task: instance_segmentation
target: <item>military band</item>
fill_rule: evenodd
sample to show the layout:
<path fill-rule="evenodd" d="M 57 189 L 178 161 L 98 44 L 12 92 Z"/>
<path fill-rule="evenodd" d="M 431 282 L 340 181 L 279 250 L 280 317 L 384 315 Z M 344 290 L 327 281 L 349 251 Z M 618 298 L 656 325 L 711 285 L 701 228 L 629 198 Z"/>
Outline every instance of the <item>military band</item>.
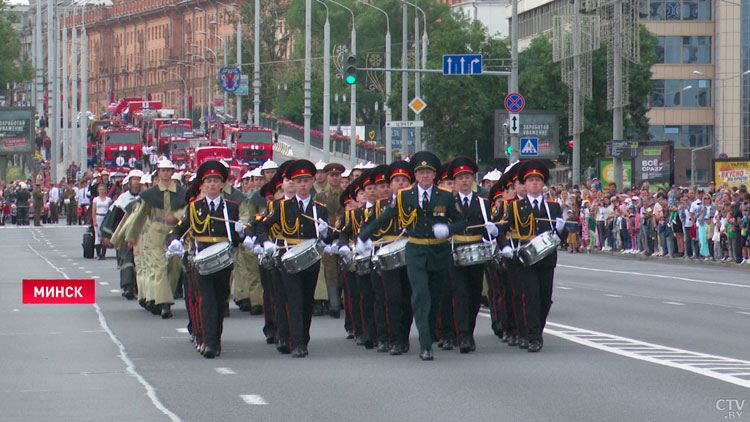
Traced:
<path fill-rule="evenodd" d="M 327 314 L 336 319 L 344 312 L 343 335 L 364 347 L 397 356 L 409 352 L 411 325 L 417 326 L 420 360 L 434 360 L 433 346 L 466 354 L 476 350 L 477 322 L 485 290 L 492 331 L 503 343 L 537 353 L 543 346 L 543 330 L 551 307 L 556 253 L 554 248 L 535 250 L 538 236 L 565 237 L 564 217 L 558 204 L 544 200 L 542 192 L 550 171 L 541 160 L 529 160 L 510 164 L 504 171 L 492 170 L 477 185 L 478 164 L 472 159 L 461 155 L 443 164 L 434 153 L 421 150 L 408 159 L 380 165 L 359 165 L 349 171 L 341 164 L 291 160 L 277 165 L 270 160 L 242 177 L 241 190 L 228 183 L 229 169 L 222 161 L 207 161 L 200 166 L 188 190 L 172 180 L 174 165 L 164 158 L 159 163 L 155 187 L 146 187 L 148 174 L 132 171 L 123 183 L 123 191 L 102 223 L 103 237 L 117 247 L 123 295 L 165 318 L 171 318 L 177 280 L 182 280 L 191 338 L 202 355 L 211 359 L 221 354 L 221 335 L 231 299 L 243 311 L 264 316 L 263 336 L 279 353 L 302 359 L 309 354 L 310 331 L 321 282 L 327 297 Z"/>

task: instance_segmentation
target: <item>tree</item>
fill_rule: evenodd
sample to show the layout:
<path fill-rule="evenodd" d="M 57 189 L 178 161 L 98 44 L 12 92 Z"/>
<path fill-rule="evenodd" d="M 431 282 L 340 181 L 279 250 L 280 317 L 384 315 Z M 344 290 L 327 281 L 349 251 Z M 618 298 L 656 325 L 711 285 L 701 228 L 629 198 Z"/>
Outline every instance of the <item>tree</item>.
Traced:
<path fill-rule="evenodd" d="M 0 62 L 0 87 L 4 87 L 9 83 L 20 82 L 29 80 L 33 78 L 34 72 L 30 62 L 20 62 L 21 41 L 18 34 L 12 26 L 12 24 L 17 22 L 18 18 L 16 14 L 7 10 L 4 2 L 0 1 L 0 55 L 3 59 Z"/>

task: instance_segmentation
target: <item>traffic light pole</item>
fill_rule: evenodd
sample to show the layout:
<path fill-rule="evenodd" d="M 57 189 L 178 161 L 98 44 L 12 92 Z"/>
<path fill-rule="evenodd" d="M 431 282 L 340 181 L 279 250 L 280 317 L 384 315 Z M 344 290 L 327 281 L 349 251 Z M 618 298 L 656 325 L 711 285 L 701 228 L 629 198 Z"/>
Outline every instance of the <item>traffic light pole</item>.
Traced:
<path fill-rule="evenodd" d="M 512 0 L 511 36 L 511 69 L 509 81 L 509 93 L 518 93 L 518 0 Z M 509 159 L 510 162 L 514 162 L 520 160 L 520 142 L 518 133 L 511 133 L 511 144 L 512 150 Z"/>

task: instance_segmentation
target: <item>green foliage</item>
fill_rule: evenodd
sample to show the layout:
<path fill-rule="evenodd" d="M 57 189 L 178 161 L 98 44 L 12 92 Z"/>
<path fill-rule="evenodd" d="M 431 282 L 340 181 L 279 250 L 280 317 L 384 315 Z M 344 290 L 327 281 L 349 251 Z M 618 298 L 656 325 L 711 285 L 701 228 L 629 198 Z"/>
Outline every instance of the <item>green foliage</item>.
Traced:
<path fill-rule="evenodd" d="M 0 61 L 0 87 L 5 87 L 7 83 L 20 82 L 28 80 L 32 78 L 34 74 L 34 70 L 29 62 L 18 63 L 18 58 L 20 57 L 21 41 L 18 34 L 12 26 L 18 19 L 17 15 L 6 10 L 4 2 L 0 2 L 0 57 L 3 57 Z"/>

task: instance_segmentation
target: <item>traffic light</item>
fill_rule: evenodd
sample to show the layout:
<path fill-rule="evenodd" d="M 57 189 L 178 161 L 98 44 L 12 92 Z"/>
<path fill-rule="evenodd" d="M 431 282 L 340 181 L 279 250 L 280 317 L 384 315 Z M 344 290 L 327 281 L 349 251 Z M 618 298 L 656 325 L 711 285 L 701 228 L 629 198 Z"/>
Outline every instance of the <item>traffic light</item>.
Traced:
<path fill-rule="evenodd" d="M 506 153 L 509 158 L 512 154 L 512 144 L 511 146 L 510 144 L 506 146 Z"/>
<path fill-rule="evenodd" d="M 570 140 L 568 144 L 569 148 L 572 148 L 570 149 L 574 148 L 574 141 L 572 140 Z"/>
<path fill-rule="evenodd" d="M 357 75 L 357 68 L 356 64 L 357 60 L 356 55 L 352 54 L 347 54 L 344 56 L 343 67 L 343 73 L 344 79 L 347 84 L 352 85 L 356 83 Z"/>

